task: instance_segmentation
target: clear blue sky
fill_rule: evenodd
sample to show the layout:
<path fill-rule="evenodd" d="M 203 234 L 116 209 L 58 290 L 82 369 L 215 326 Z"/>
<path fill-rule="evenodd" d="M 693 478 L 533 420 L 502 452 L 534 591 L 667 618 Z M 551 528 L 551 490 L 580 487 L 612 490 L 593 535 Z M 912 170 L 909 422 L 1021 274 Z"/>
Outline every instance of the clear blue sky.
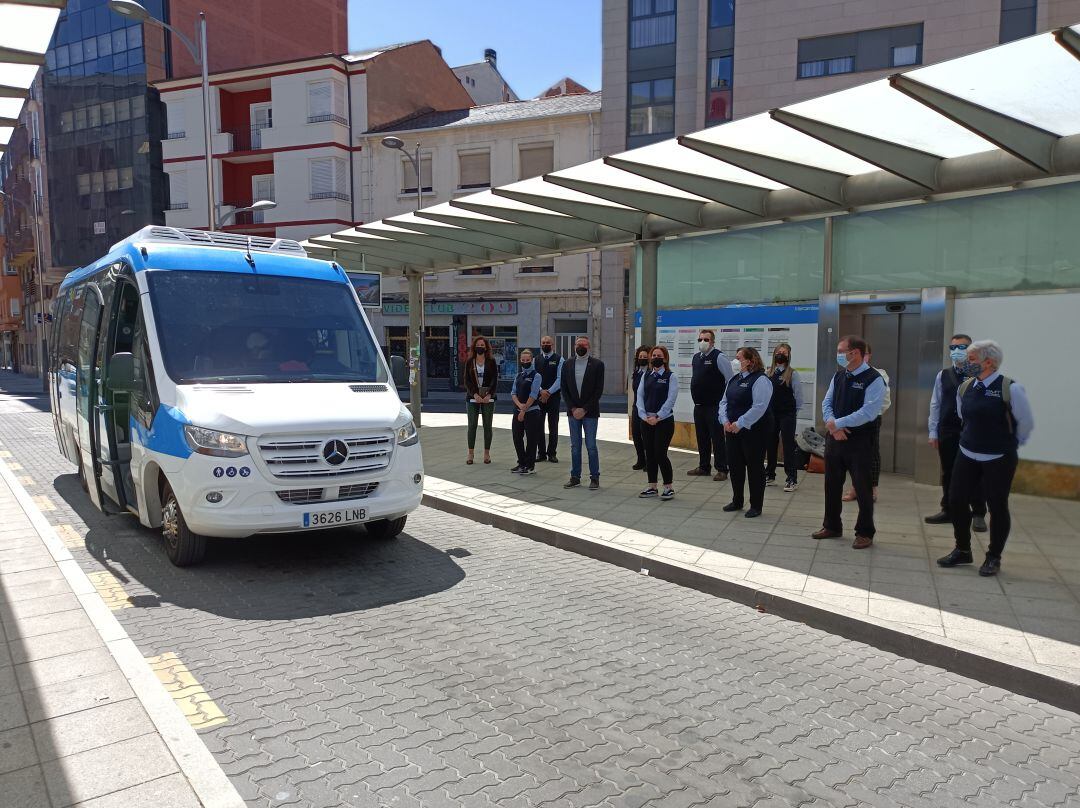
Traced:
<path fill-rule="evenodd" d="M 498 54 L 498 69 L 521 98 L 532 98 L 567 74 L 592 90 L 600 90 L 601 39 L 600 30 L 601 0 L 390 0 L 348 0 L 350 50 L 405 41 L 429 39 L 442 48 L 444 57 L 451 66 L 481 61 L 485 47 L 494 48 Z"/>

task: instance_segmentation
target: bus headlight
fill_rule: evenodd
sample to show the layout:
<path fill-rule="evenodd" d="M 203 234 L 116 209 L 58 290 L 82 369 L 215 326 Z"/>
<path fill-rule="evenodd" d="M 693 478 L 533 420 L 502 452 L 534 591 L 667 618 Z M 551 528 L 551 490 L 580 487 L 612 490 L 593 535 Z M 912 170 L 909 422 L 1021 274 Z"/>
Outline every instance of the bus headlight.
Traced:
<path fill-rule="evenodd" d="M 417 443 L 419 438 L 414 422 L 410 419 L 405 423 L 395 428 L 396 441 L 399 446 L 411 446 Z"/>
<path fill-rule="evenodd" d="M 247 455 L 246 440 L 244 436 L 221 432 L 188 424 L 184 426 L 185 437 L 191 449 L 196 453 L 218 457 L 239 457 Z"/>

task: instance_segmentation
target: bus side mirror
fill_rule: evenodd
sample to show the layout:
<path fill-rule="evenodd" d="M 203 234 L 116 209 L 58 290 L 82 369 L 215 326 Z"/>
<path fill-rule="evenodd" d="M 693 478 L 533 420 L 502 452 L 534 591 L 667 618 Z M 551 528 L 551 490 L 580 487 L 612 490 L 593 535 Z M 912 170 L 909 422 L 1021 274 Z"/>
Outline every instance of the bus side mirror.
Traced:
<path fill-rule="evenodd" d="M 113 392 L 131 392 L 136 389 L 134 359 L 133 354 L 128 352 L 114 353 L 110 359 L 107 380 L 107 387 Z"/>
<path fill-rule="evenodd" d="M 404 357 L 397 355 L 391 355 L 390 360 L 391 374 L 396 387 L 404 387 L 408 386 L 408 369 Z"/>

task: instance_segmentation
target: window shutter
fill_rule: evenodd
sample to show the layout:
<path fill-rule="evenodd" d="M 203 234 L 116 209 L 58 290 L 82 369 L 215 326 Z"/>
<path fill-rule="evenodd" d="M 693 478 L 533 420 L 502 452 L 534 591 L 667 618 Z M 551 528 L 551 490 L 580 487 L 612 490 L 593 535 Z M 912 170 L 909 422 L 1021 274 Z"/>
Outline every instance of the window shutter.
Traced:
<path fill-rule="evenodd" d="M 334 190 L 339 194 L 349 194 L 346 160 L 341 158 L 334 158 Z"/>
<path fill-rule="evenodd" d="M 519 150 L 520 164 L 520 172 L 519 179 L 523 180 L 553 172 L 553 143 L 536 145 L 521 146 Z"/>
<path fill-rule="evenodd" d="M 323 194 L 333 191 L 333 171 L 332 158 L 315 158 L 310 161 L 310 172 L 311 194 Z"/>
<path fill-rule="evenodd" d="M 345 87 L 341 82 L 333 81 L 333 106 L 332 113 L 339 116 L 348 118 L 345 108 Z"/>
<path fill-rule="evenodd" d="M 314 118 L 316 117 L 327 116 L 331 114 L 331 81 L 321 81 L 308 84 L 308 95 L 309 117 Z"/>
<path fill-rule="evenodd" d="M 412 162 L 407 159 L 401 159 L 402 171 L 402 193 L 416 193 L 416 173 Z M 431 192 L 432 186 L 432 157 L 422 155 L 420 162 L 420 177 L 423 191 L 427 193 Z"/>
<path fill-rule="evenodd" d="M 188 204 L 188 181 L 187 172 L 182 173 L 174 173 L 170 174 L 170 204 L 174 206 L 178 204 Z"/>
<path fill-rule="evenodd" d="M 185 109 L 179 103 L 169 105 L 167 113 L 168 121 L 168 133 L 171 135 L 186 132 Z M 119 120 L 127 118 L 121 118 L 117 116 Z"/>
<path fill-rule="evenodd" d="M 487 151 L 459 154 L 459 187 L 464 189 L 490 187 L 490 155 Z"/>

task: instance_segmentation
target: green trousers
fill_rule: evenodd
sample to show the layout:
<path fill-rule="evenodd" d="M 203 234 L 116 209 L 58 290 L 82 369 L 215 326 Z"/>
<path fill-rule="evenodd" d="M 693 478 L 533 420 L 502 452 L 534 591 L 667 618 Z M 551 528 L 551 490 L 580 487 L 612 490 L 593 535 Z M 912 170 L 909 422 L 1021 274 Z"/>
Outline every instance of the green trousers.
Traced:
<path fill-rule="evenodd" d="M 471 452 L 475 446 L 477 429 L 479 417 L 483 416 L 484 444 L 485 451 L 490 450 L 493 433 L 492 425 L 495 406 L 494 402 L 479 404 L 472 401 L 467 401 L 467 408 L 468 430 L 467 435 L 468 447 Z"/>

